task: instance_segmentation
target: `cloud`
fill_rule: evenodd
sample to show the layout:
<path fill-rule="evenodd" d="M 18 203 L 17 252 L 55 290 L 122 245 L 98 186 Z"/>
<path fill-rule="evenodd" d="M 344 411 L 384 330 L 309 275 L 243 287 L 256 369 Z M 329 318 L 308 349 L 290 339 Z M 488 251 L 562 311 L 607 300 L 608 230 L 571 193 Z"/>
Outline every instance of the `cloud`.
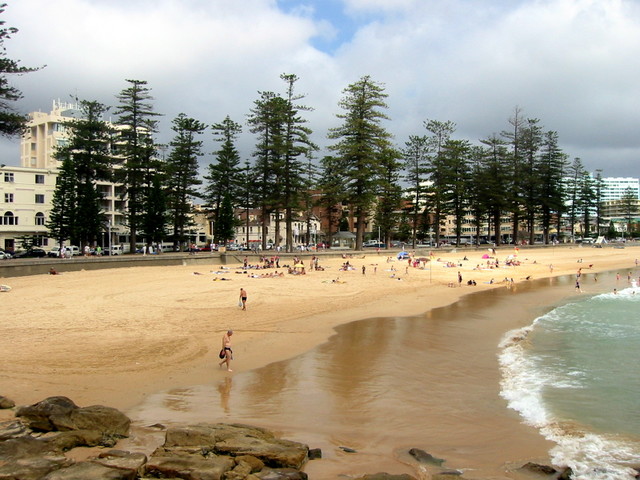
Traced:
<path fill-rule="evenodd" d="M 640 120 L 637 109 L 640 38 L 640 8 L 633 0 L 341 0 L 235 0 L 109 0 L 12 0 L 2 17 L 21 31 L 7 42 L 8 54 L 28 66 L 48 65 L 41 71 L 22 76 L 14 82 L 23 92 L 22 111 L 47 110 L 53 98 L 69 99 L 69 94 L 113 105 L 127 78 L 147 80 L 156 99 L 156 110 L 163 114 L 163 136 L 169 138 L 171 119 L 181 112 L 209 124 L 221 121 L 226 115 L 243 124 L 260 90 L 284 91 L 280 73 L 298 74 L 298 92 L 308 94 L 303 102 L 316 109 L 307 115 L 317 144 L 327 144 L 326 131 L 337 124 L 338 102 L 345 87 L 365 74 L 386 85 L 391 122 L 387 125 L 401 146 L 410 134 L 424 134 L 424 119 L 453 120 L 458 126 L 457 136 L 474 141 L 505 129 L 515 106 L 521 107 L 526 116 L 539 118 L 545 128 L 558 131 L 562 145 L 569 156 L 580 156 L 591 170 L 602 166 L 605 175 L 640 176 L 637 165 L 640 139 L 634 131 Z M 241 147 L 245 159 L 250 156 L 255 140 L 245 131 Z M 4 159 L 10 147 L 17 165 L 18 149 L 6 143 L 0 149 Z"/>

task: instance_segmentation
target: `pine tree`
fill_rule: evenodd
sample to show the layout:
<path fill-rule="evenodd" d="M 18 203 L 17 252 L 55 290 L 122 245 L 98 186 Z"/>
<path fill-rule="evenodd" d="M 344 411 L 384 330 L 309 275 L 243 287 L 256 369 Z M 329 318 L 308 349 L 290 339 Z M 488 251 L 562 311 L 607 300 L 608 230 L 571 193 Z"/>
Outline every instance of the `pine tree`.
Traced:
<path fill-rule="evenodd" d="M 382 158 L 391 147 L 391 134 L 380 124 L 389 117 L 382 111 L 388 107 L 385 102 L 386 94 L 382 85 L 374 81 L 368 76 L 364 76 L 358 81 L 348 86 L 344 91 L 339 105 L 345 112 L 336 116 L 344 122 L 341 126 L 330 129 L 328 138 L 338 141 L 328 148 L 334 152 L 342 178 L 346 181 L 345 190 L 347 200 L 354 210 L 356 222 L 356 249 L 362 249 L 366 219 L 379 189 Z"/>
<path fill-rule="evenodd" d="M 167 186 L 168 202 L 173 230 L 173 236 L 174 248 L 187 241 L 186 230 L 190 225 L 191 198 L 199 196 L 196 186 L 202 183 L 198 176 L 198 158 L 203 155 L 202 148 L 202 141 L 196 138 L 205 132 L 206 125 L 181 113 L 173 121 L 172 129 L 176 134 L 171 143 L 172 150 L 167 160 Z"/>
<path fill-rule="evenodd" d="M 51 211 L 46 225 L 50 237 L 55 238 L 61 248 L 65 241 L 76 237 L 75 223 L 76 219 L 77 199 L 77 186 L 78 184 L 73 160 L 71 156 L 67 156 L 62 160 L 62 164 L 59 170 L 55 189 L 53 194 Z"/>
<path fill-rule="evenodd" d="M 434 216 L 434 222 L 435 240 L 438 245 L 440 241 L 440 228 L 450 210 L 447 195 L 447 167 L 444 155 L 444 146 L 449 141 L 451 134 L 455 131 L 456 127 L 455 123 L 448 121 L 443 122 L 434 120 L 424 121 L 425 128 L 432 134 L 428 139 L 430 155 L 429 156 L 427 170 L 431 183 L 428 189 L 429 198 L 431 202 Z"/>
<path fill-rule="evenodd" d="M 255 178 L 255 202 L 261 211 L 261 226 L 262 248 L 266 249 L 268 223 L 271 213 L 275 213 L 276 222 L 274 231 L 275 245 L 279 246 L 281 242 L 280 233 L 280 214 L 283 204 L 282 186 L 283 182 L 283 166 L 285 135 L 285 113 L 288 107 L 285 99 L 272 92 L 261 92 L 259 99 L 255 101 L 248 119 L 251 132 L 258 135 L 258 140 L 253 155 L 255 159 L 253 178 Z"/>
<path fill-rule="evenodd" d="M 215 140 L 220 144 L 220 148 L 214 153 L 216 162 L 208 165 L 208 174 L 204 177 L 207 182 L 205 189 L 205 198 L 211 203 L 213 211 L 213 238 L 216 243 L 232 237 L 226 234 L 221 236 L 218 231 L 218 226 L 220 211 L 224 198 L 228 197 L 232 205 L 241 204 L 240 192 L 241 168 L 239 167 L 240 157 L 236 146 L 237 136 L 243 131 L 241 126 L 226 116 L 222 122 L 214 124 L 211 127 Z"/>
<path fill-rule="evenodd" d="M 426 191 L 427 165 L 429 150 L 429 143 L 426 136 L 420 136 L 412 135 L 406 143 L 402 153 L 403 153 L 404 162 L 406 173 L 405 179 L 410 185 L 411 198 L 409 200 L 411 203 L 411 241 L 414 249 L 415 248 L 420 216 L 421 212 L 425 210 L 426 196 Z"/>
<path fill-rule="evenodd" d="M 312 110 L 312 108 L 296 103 L 305 97 L 294 93 L 294 87 L 299 78 L 292 74 L 283 74 L 279 77 L 286 82 L 287 86 L 285 98 L 286 104 L 283 121 L 285 127 L 284 131 L 282 181 L 282 202 L 285 212 L 286 244 L 287 251 L 293 251 L 293 212 L 301 207 L 303 194 L 306 190 L 305 164 L 301 157 L 309 158 L 312 152 L 318 149 L 310 139 L 311 129 L 306 126 L 307 120 L 301 116 L 299 112 Z"/>
<path fill-rule="evenodd" d="M 68 133 L 67 143 L 56 150 L 55 157 L 66 166 L 61 173 L 67 178 L 61 179 L 61 199 L 74 198 L 75 204 L 65 208 L 71 207 L 73 216 L 71 223 L 73 227 L 70 238 L 82 247 L 95 241 L 104 229 L 104 220 L 100 204 L 101 196 L 96 187 L 96 182 L 110 180 L 112 175 L 112 157 L 111 153 L 112 129 L 103 118 L 108 108 L 96 101 L 80 101 L 81 117 L 63 123 Z M 74 195 L 69 197 L 70 183 L 75 183 Z M 57 219 L 63 219 L 64 214 Z"/>
<path fill-rule="evenodd" d="M 318 203 L 324 210 L 324 215 L 327 223 L 326 242 L 331 247 L 332 241 L 333 233 L 338 231 L 340 221 L 342 214 L 342 201 L 346 198 L 345 183 L 338 166 L 337 160 L 331 156 L 324 156 L 321 161 L 321 168 L 320 177 L 318 181 L 318 187 L 321 193 Z"/>
<path fill-rule="evenodd" d="M 401 164 L 399 160 L 401 157 L 399 152 L 390 148 L 385 151 L 381 157 L 381 167 L 378 196 L 376 204 L 376 210 L 375 223 L 379 227 L 384 239 L 385 245 L 390 245 L 392 232 L 396 229 L 399 223 L 399 218 L 398 213 L 402 205 L 402 190 L 400 183 Z"/>
<path fill-rule="evenodd" d="M 20 90 L 10 85 L 8 75 L 21 75 L 39 70 L 39 68 L 29 68 L 20 66 L 19 61 L 11 59 L 6 56 L 6 50 L 5 41 L 11 38 L 12 35 L 18 32 L 18 28 L 5 26 L 6 21 L 0 21 L 0 135 L 11 137 L 19 135 L 23 132 L 28 119 L 25 115 L 21 115 L 13 110 L 12 103 L 17 101 L 23 97 Z M 8 4 L 4 3 L 0 5 L 0 14 L 4 13 L 6 5 Z"/>
<path fill-rule="evenodd" d="M 118 179 L 125 187 L 127 202 L 127 212 L 126 216 L 130 234 L 130 251 L 135 251 L 138 232 L 143 221 L 145 200 L 145 195 L 148 191 L 148 186 L 150 163 L 155 154 L 155 148 L 153 136 L 157 128 L 157 122 L 155 118 L 160 115 L 154 111 L 151 103 L 152 97 L 146 81 L 128 79 L 129 87 L 122 90 L 116 97 L 120 102 L 114 114 L 119 115 L 118 121 L 120 137 L 117 144 L 122 160 L 122 166 L 118 171 Z"/>

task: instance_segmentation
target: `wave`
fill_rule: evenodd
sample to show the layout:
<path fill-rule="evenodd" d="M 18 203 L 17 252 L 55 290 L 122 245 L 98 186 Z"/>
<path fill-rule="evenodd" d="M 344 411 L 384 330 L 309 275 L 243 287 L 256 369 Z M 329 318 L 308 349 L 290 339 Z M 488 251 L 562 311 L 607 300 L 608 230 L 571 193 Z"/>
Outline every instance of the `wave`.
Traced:
<path fill-rule="evenodd" d="M 553 464 L 559 467 L 570 467 L 574 473 L 573 478 L 581 480 L 616 480 L 635 479 L 638 471 L 631 467 L 637 465 L 640 452 L 638 443 L 621 435 L 601 434 L 590 431 L 583 426 L 554 417 L 544 402 L 543 391 L 548 386 L 558 389 L 565 388 L 582 388 L 580 375 L 555 376 L 549 369 L 539 369 L 536 356 L 530 350 L 530 335 L 541 320 L 553 320 L 554 316 L 561 315 L 566 305 L 536 319 L 530 326 L 508 332 L 501 341 L 499 359 L 502 374 L 501 387 L 501 396 L 508 402 L 508 406 L 520 414 L 525 423 L 538 429 L 545 438 L 556 444 L 549 453 Z M 640 299 L 640 295 L 635 296 L 635 289 L 626 289 L 619 292 L 597 295 L 604 298 L 613 297 L 623 299 L 631 297 Z"/>

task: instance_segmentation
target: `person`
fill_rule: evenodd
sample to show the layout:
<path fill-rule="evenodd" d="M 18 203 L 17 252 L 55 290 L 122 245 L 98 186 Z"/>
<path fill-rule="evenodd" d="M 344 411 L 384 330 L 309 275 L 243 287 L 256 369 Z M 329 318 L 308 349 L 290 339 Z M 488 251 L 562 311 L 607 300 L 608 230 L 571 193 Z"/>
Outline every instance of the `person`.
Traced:
<path fill-rule="evenodd" d="M 224 358 L 219 364 L 220 367 L 226 363 L 227 371 L 231 372 L 230 363 L 233 358 L 233 354 L 231 346 L 231 337 L 233 334 L 233 330 L 229 330 L 223 335 L 222 342 L 222 350 L 224 353 Z"/>
<path fill-rule="evenodd" d="M 247 293 L 241 286 L 240 290 L 240 294 L 239 296 L 242 307 L 242 310 L 246 310 Z"/>
<path fill-rule="evenodd" d="M 458 284 L 460 288 L 462 285 L 462 283 L 463 279 L 461 274 L 459 270 L 458 273 Z"/>
<path fill-rule="evenodd" d="M 51 267 L 49 271 L 49 274 L 52 275 L 58 275 L 58 273 L 55 269 L 54 267 Z"/>

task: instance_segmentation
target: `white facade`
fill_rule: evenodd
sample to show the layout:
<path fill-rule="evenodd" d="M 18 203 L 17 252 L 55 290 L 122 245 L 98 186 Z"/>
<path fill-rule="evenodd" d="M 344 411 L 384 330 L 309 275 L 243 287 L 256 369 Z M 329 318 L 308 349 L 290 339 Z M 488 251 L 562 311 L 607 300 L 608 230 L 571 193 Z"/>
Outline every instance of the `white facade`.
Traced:
<path fill-rule="evenodd" d="M 631 188 L 637 198 L 640 198 L 640 179 L 631 177 L 607 177 L 602 179 L 603 184 L 602 193 L 602 201 L 605 202 L 619 200 L 623 197 L 627 189 Z"/>
<path fill-rule="evenodd" d="M 2 166 L 0 170 L 0 247 L 6 250 L 11 251 L 20 249 L 20 237 L 27 236 L 34 236 L 39 237 L 39 243 L 44 246 L 53 245 L 54 241 L 48 238 L 46 225 L 51 208 L 51 203 L 55 187 L 56 175 L 49 170 L 43 169 Z"/>

